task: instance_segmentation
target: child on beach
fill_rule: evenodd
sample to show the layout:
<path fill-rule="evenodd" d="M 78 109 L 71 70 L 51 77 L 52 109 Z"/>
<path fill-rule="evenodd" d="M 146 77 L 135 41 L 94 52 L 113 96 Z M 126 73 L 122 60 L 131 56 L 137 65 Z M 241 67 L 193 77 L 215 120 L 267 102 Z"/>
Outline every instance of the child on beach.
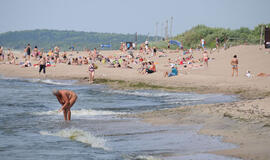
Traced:
<path fill-rule="evenodd" d="M 204 51 L 203 55 L 203 59 L 204 65 L 205 63 L 208 68 L 208 61 L 209 57 L 208 56 L 207 51 Z"/>
<path fill-rule="evenodd" d="M 249 78 L 251 77 L 251 74 L 249 70 L 248 69 L 245 76 Z"/>

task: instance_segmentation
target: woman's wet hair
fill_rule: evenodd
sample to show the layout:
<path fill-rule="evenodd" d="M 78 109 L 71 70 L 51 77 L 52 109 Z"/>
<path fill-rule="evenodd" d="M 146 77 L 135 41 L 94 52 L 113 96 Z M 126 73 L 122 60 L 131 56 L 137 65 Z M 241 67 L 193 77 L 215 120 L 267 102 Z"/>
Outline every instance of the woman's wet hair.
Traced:
<path fill-rule="evenodd" d="M 237 55 L 232 56 L 235 58 L 237 58 Z"/>

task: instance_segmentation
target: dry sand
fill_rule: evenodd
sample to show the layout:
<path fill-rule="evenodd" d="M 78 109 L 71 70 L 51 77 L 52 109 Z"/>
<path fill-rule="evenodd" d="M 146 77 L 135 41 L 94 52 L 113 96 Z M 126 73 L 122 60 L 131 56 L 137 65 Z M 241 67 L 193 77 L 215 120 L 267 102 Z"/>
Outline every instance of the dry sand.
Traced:
<path fill-rule="evenodd" d="M 238 144 L 240 148 L 215 152 L 217 154 L 228 155 L 245 159 L 267 160 L 270 159 L 270 154 L 269 150 L 270 142 L 270 77 L 256 77 L 256 74 L 261 72 L 270 74 L 270 50 L 263 49 L 259 49 L 259 46 L 254 46 L 245 45 L 241 46 L 233 47 L 225 51 L 222 49 L 218 52 L 216 51 L 209 55 L 210 59 L 209 63 L 209 67 L 203 67 L 198 69 L 181 71 L 179 76 L 164 78 L 164 72 L 169 70 L 168 63 L 168 58 L 173 59 L 180 54 L 167 52 L 168 57 L 154 57 L 147 59 L 157 61 L 157 72 L 149 75 L 142 75 L 137 72 L 137 65 L 132 65 L 135 69 L 109 68 L 105 64 L 98 63 L 99 68 L 96 72 L 96 78 L 101 78 L 113 80 L 123 80 L 129 83 L 143 82 L 149 84 L 176 88 L 176 90 L 183 91 L 192 91 L 202 93 L 214 93 L 239 94 L 241 98 L 238 102 L 206 105 L 188 106 L 171 109 L 140 114 L 134 116 L 142 118 L 145 121 L 155 124 L 179 124 L 188 123 L 203 124 L 204 128 L 200 131 L 202 134 L 215 135 L 219 135 L 224 137 L 224 141 Z M 87 65 L 77 66 L 72 66 L 64 64 L 57 64 L 56 67 L 47 67 L 47 78 L 58 79 L 76 79 L 83 80 L 88 77 Z M 34 67 L 26 68 L 21 68 L 15 65 L 0 64 L 0 74 L 9 77 L 17 77 L 38 78 L 38 68 Z M 231 70 L 230 61 L 234 54 L 237 54 L 239 59 L 239 77 L 231 77 Z M 100 51 L 104 55 L 120 55 L 120 51 Z M 250 78 L 245 77 L 246 70 L 250 70 L 254 76 Z M 197 51 L 193 54 L 195 58 L 202 57 L 202 53 Z M 87 55 L 86 51 L 78 54 L 74 52 L 74 55 Z M 21 58 L 22 53 L 19 53 Z"/>

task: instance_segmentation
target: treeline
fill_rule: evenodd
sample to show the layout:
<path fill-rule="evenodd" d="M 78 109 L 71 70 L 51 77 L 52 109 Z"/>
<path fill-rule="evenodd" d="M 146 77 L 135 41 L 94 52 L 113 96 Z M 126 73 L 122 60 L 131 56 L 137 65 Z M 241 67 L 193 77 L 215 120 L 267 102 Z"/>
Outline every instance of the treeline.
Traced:
<path fill-rule="evenodd" d="M 230 44 L 230 45 L 249 44 L 259 44 L 260 42 L 261 28 L 262 24 L 261 24 L 257 26 L 253 29 L 254 30 L 244 27 L 239 28 L 241 29 L 230 30 L 232 29 L 216 28 L 208 27 L 204 25 L 198 25 L 183 33 L 176 36 L 177 37 L 172 38 L 181 42 L 184 48 L 191 48 L 189 47 L 195 48 L 199 46 L 200 45 L 200 41 L 202 38 L 204 39 L 206 43 L 205 42 L 206 47 L 210 48 L 214 48 L 216 44 L 216 37 L 218 37 L 222 45 L 226 42 Z M 270 26 L 270 23 L 266 25 Z"/>
<path fill-rule="evenodd" d="M 120 42 L 124 42 L 129 41 L 134 42 L 136 38 L 135 34 L 126 34 L 106 33 L 88 32 L 70 31 L 48 30 L 29 30 L 25 31 L 18 31 L 2 33 L 0 35 L 0 45 L 6 48 L 10 48 L 18 50 L 22 50 L 29 42 L 33 48 L 35 45 L 39 48 L 43 48 L 47 50 L 54 48 L 56 45 L 60 47 L 62 51 L 65 50 L 69 50 L 73 46 L 75 49 L 80 50 L 87 48 L 91 49 L 96 48 L 100 48 L 100 44 L 110 44 L 112 47 L 109 49 L 119 49 L 120 45 Z M 148 38 L 149 41 L 153 40 L 153 37 L 148 37 L 145 35 L 137 35 L 137 43 L 142 43 Z"/>
<path fill-rule="evenodd" d="M 20 31 L 1 33 L 0 36 L 0 45 L 6 48 L 10 48 L 18 50 L 22 50 L 29 42 L 32 47 L 37 46 L 46 50 L 53 49 L 56 45 L 60 47 L 62 51 L 65 50 L 69 50 L 72 46 L 78 50 L 82 50 L 86 48 L 92 49 L 95 48 L 100 48 L 100 44 L 110 44 L 111 48 L 108 49 L 119 49 L 120 45 L 120 42 L 124 42 L 129 41 L 134 42 L 136 38 L 135 39 L 135 34 L 126 34 L 106 33 L 88 32 L 70 31 L 48 30 L 30 30 L 26 31 Z M 249 44 L 259 44 L 260 40 L 261 29 L 261 25 L 256 26 L 253 30 L 245 27 L 241 27 L 240 29 L 230 30 L 232 29 L 216 28 L 208 27 L 204 25 L 198 25 L 183 33 L 176 36 L 172 39 L 180 41 L 184 48 L 196 48 L 200 45 L 200 41 L 202 38 L 205 40 L 205 44 L 207 48 L 214 48 L 216 43 L 216 37 L 218 37 L 222 46 L 225 42 L 230 45 Z M 155 37 L 148 37 L 145 35 L 137 35 L 137 44 L 143 43 L 147 39 L 151 42 L 150 45 L 155 46 L 159 48 L 167 48 L 167 41 L 154 42 Z M 174 45 L 172 48 L 176 48 Z M 270 26 L 270 24 L 266 25 Z"/>

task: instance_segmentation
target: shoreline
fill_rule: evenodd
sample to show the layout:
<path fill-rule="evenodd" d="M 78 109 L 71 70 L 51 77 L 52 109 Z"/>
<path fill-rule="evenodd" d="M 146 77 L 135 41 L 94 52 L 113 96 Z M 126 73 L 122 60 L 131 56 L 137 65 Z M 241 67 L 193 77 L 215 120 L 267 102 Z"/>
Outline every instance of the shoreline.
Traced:
<path fill-rule="evenodd" d="M 259 101 L 265 101 L 270 102 L 270 97 L 267 92 L 261 92 L 257 98 L 250 98 L 250 94 L 244 94 L 239 97 L 238 101 L 212 104 L 202 104 L 190 106 L 182 106 L 173 108 L 130 115 L 123 115 L 129 117 L 138 118 L 142 121 L 154 125 L 179 125 L 183 124 L 188 125 L 199 124 L 203 126 L 197 134 L 204 134 L 210 136 L 221 136 L 223 142 L 235 144 L 239 147 L 233 149 L 213 151 L 208 153 L 244 159 L 251 159 L 256 158 L 256 160 L 262 160 L 267 159 L 270 155 L 267 149 L 255 150 L 257 152 L 251 155 L 254 144 L 254 139 L 264 144 L 270 145 L 270 141 L 265 141 L 265 140 L 270 132 L 270 112 L 262 112 L 258 108 L 256 111 L 246 108 L 240 108 L 248 104 L 255 105 Z M 95 84 L 103 84 L 115 89 L 147 89 L 162 90 L 180 92 L 190 92 L 202 94 L 213 93 L 240 95 L 238 93 L 218 92 L 200 92 L 202 88 L 192 88 L 192 90 L 188 87 L 174 88 L 148 84 L 143 82 L 132 82 L 121 80 L 102 79 L 104 78 L 95 80 Z M 77 80 L 79 85 L 88 85 L 88 81 L 81 78 L 75 78 L 67 79 L 63 77 L 57 77 L 50 80 Z M 37 78 L 35 77 L 15 77 L 18 78 Z M 239 138 L 244 135 L 247 138 Z M 254 128 L 253 132 L 249 129 L 250 128 Z M 257 89 L 255 93 L 260 93 Z M 259 144 L 256 148 L 261 148 Z M 238 129 L 242 127 L 242 131 Z M 247 140 L 251 138 L 251 140 Z"/>
<path fill-rule="evenodd" d="M 245 68 L 239 71 L 239 75 L 245 75 L 245 69 L 253 68 L 252 72 L 269 72 L 270 65 L 268 61 L 270 54 L 264 54 L 265 50 L 258 50 L 257 46 L 240 46 L 234 47 L 227 50 L 212 54 L 213 61 L 209 61 L 209 67 L 195 70 L 190 70 L 187 74 L 181 71 L 179 76 L 164 79 L 163 74 L 166 69 L 167 59 L 157 58 L 152 58 L 158 62 L 158 68 L 159 72 L 148 75 L 142 75 L 137 73 L 136 69 L 109 68 L 99 63 L 99 67 L 96 73 L 96 78 L 95 83 L 100 84 L 105 84 L 115 89 L 153 89 L 182 92 L 191 92 L 204 94 L 211 93 L 233 94 L 239 96 L 239 101 L 227 103 L 205 104 L 190 106 L 184 106 L 168 109 L 143 113 L 135 115 L 129 115 L 139 118 L 143 121 L 155 125 L 178 124 L 202 124 L 203 126 L 199 133 L 209 135 L 222 136 L 224 141 L 239 145 L 238 149 L 226 150 L 212 152 L 216 154 L 235 157 L 245 159 L 252 159 L 261 160 L 270 159 L 270 154 L 267 149 L 270 144 L 269 135 L 270 137 L 270 88 L 269 77 L 254 77 L 250 79 L 243 76 L 235 77 L 230 77 L 231 72 L 231 68 L 224 67 L 235 53 L 240 54 L 240 68 Z M 48 67 L 47 79 L 58 80 L 77 80 L 79 84 L 88 84 L 88 77 L 87 66 L 70 66 L 63 64 L 59 64 L 55 67 Z M 27 68 L 19 68 L 19 66 L 13 65 L 0 64 L 0 74 L 7 77 L 38 78 L 38 69 L 33 67 Z M 104 51 L 104 55 L 115 55 L 114 51 Z M 250 64 L 250 59 L 259 60 Z M 199 57 L 200 53 L 194 53 L 195 57 Z M 168 56 L 174 57 L 176 56 L 169 53 Z"/>
<path fill-rule="evenodd" d="M 246 88 L 242 86 L 237 88 L 236 87 L 232 88 L 225 88 L 213 87 L 202 85 L 197 85 L 189 86 L 191 85 L 185 83 L 180 86 L 175 87 L 175 86 L 170 84 L 164 85 L 163 84 L 165 83 L 153 83 L 155 82 L 150 83 L 144 81 L 134 80 L 113 79 L 109 78 L 99 77 L 94 79 L 94 84 L 104 84 L 109 86 L 114 89 L 153 89 L 170 91 L 181 92 L 192 92 L 202 94 L 211 94 L 209 93 L 218 94 L 226 94 L 237 95 L 242 100 L 250 100 L 263 99 L 270 96 L 270 91 L 266 90 L 252 88 L 248 87 Z M 56 80 L 74 80 L 78 81 L 77 84 L 89 85 L 88 81 L 88 77 L 82 77 L 84 76 L 79 77 L 71 76 L 49 76 L 45 78 L 47 79 Z M 0 75 L 5 76 L 3 77 L 18 78 L 23 78 L 44 79 L 37 76 L 31 75 L 24 75 L 16 76 L 12 74 L 9 73 L 7 74 L 0 71 Z"/>

